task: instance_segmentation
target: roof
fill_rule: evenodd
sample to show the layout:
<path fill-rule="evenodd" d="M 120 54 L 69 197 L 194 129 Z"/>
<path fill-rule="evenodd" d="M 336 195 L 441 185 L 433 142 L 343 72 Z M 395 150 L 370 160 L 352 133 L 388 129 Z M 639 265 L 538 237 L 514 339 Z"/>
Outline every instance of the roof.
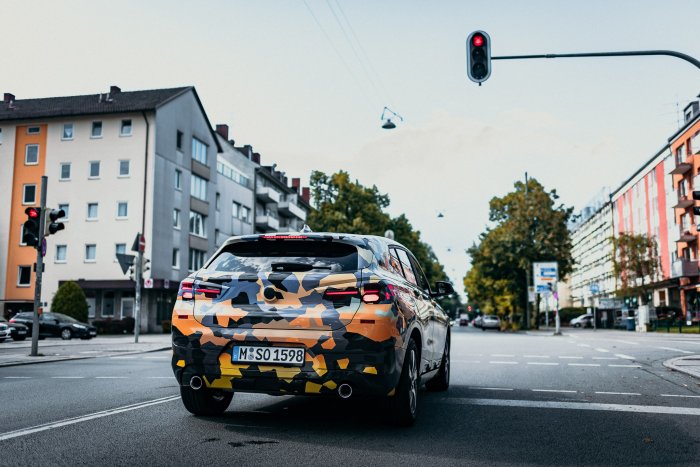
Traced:
<path fill-rule="evenodd" d="M 0 101 L 0 121 L 54 117 L 134 112 L 153 110 L 174 98 L 190 90 L 195 89 L 191 86 L 177 88 L 119 92 L 112 95 L 108 93 L 76 96 L 53 97 L 15 100 L 10 104 Z"/>

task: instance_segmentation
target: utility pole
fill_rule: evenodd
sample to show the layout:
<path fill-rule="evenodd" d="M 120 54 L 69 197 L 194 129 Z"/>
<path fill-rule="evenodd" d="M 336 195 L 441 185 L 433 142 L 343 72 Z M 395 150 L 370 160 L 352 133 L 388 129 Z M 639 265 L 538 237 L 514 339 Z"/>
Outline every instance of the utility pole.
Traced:
<path fill-rule="evenodd" d="M 134 331 L 135 343 L 138 343 L 140 331 L 140 320 L 141 298 L 141 290 L 143 267 L 143 259 L 145 247 L 145 239 L 142 233 L 140 232 L 136 236 L 137 252 L 134 262 L 135 297 L 134 313 L 135 323 Z"/>
<path fill-rule="evenodd" d="M 531 281 L 530 274 L 531 262 L 530 264 L 530 259 L 528 256 L 526 267 L 526 316 L 524 329 L 528 331 L 530 324 L 530 285 Z M 530 211 L 528 202 L 529 198 L 528 174 L 529 173 L 525 172 L 525 200 L 527 212 L 528 222 L 528 246 L 530 246 L 531 238 L 529 219 Z"/>
<path fill-rule="evenodd" d="M 45 252 L 45 241 L 44 237 L 45 233 L 46 205 L 47 195 L 47 176 L 41 176 L 41 182 L 40 205 L 39 232 L 39 244 L 35 247 L 37 251 L 36 269 L 35 276 L 35 285 L 34 308 L 32 330 L 32 340 L 30 356 L 38 356 L 38 343 L 40 326 L 39 319 L 39 309 L 41 305 L 41 293 L 43 269 L 43 256 Z"/>

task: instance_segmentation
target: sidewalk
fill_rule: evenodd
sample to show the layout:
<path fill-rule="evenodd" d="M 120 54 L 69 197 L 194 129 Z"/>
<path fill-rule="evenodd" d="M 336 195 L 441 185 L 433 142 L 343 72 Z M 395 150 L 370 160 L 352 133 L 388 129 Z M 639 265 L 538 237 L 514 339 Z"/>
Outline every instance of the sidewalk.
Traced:
<path fill-rule="evenodd" d="M 671 369 L 700 379 L 700 355 L 679 357 L 668 360 L 663 363 L 664 366 Z"/>
<path fill-rule="evenodd" d="M 0 367 L 60 361 L 137 354 L 171 349 L 171 334 L 147 334 L 139 336 L 139 343 L 134 343 L 134 335 L 118 336 L 99 336 L 88 341 L 78 340 L 65 341 L 58 339 L 47 339 L 39 341 L 38 350 L 39 356 L 33 357 L 29 356 L 31 349 L 31 339 L 19 342 L 10 341 L 0 344 Z"/>

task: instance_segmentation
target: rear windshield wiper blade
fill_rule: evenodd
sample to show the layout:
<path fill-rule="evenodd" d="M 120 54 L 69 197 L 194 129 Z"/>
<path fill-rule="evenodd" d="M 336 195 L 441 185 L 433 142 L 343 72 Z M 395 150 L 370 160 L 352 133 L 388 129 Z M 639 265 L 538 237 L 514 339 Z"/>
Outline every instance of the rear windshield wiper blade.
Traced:
<path fill-rule="evenodd" d="M 272 271 L 302 272 L 309 271 L 313 269 L 324 269 L 331 270 L 331 266 L 317 266 L 310 264 L 305 263 L 285 262 L 281 262 L 277 263 L 271 263 Z"/>

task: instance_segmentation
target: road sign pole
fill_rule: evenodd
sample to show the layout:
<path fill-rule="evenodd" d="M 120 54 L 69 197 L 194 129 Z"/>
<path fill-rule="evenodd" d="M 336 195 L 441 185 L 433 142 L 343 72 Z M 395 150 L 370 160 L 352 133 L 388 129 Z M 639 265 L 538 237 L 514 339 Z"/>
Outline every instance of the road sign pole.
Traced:
<path fill-rule="evenodd" d="M 135 259 L 134 268 L 135 290 L 135 308 L 134 306 L 135 324 L 134 331 L 135 343 L 138 343 L 140 332 L 141 319 L 140 315 L 141 305 L 141 287 L 143 268 L 143 258 L 145 247 L 145 241 L 141 232 L 137 236 L 137 254 Z"/>
<path fill-rule="evenodd" d="M 42 252 L 44 236 L 46 213 L 47 187 L 47 176 L 41 176 L 41 182 L 40 205 L 39 234 L 39 245 L 36 246 L 37 255 L 35 277 L 34 311 L 33 315 L 31 351 L 30 356 L 38 356 L 39 325 L 39 308 L 41 304 L 41 295 L 43 268 L 43 256 Z"/>

